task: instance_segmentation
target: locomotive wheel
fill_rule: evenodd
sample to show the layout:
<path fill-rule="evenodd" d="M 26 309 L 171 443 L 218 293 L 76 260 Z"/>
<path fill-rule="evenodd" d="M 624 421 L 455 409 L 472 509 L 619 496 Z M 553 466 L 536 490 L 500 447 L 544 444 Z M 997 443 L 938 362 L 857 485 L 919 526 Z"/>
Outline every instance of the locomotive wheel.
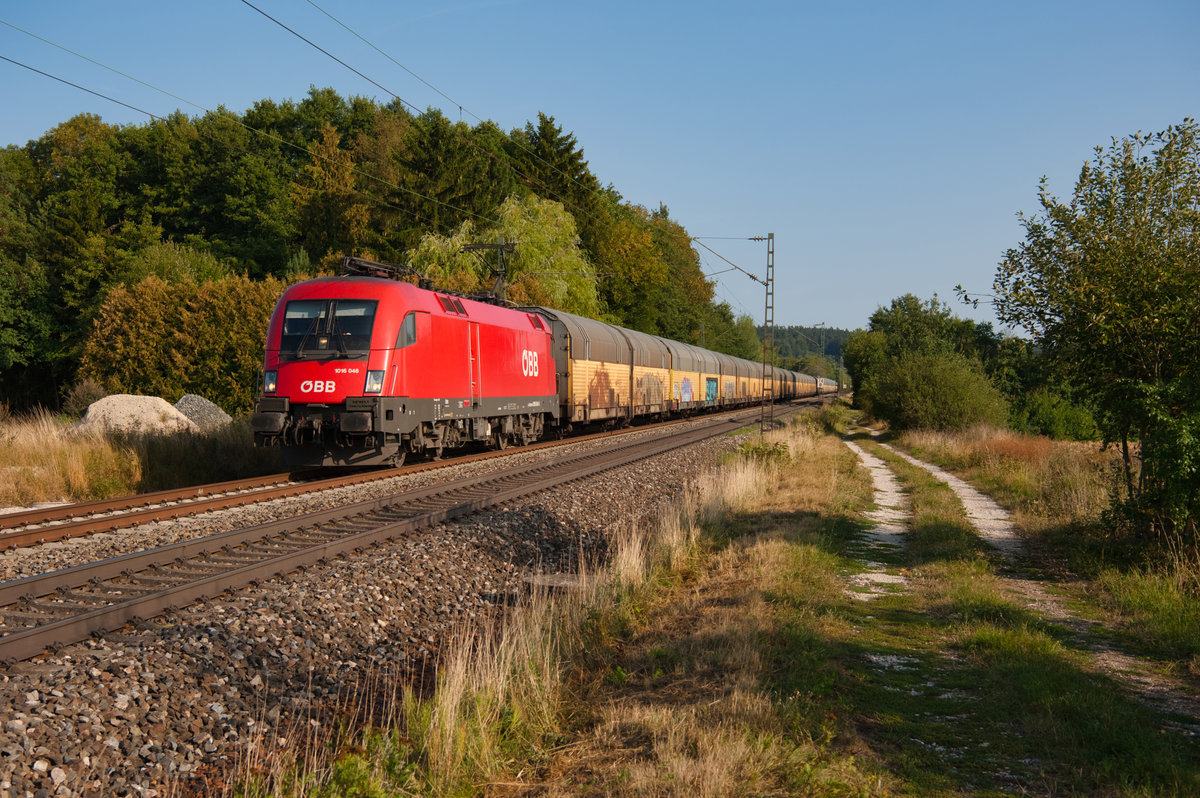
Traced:
<path fill-rule="evenodd" d="M 502 432 L 498 431 L 494 434 L 495 447 L 499 450 L 504 450 L 508 448 L 510 441 L 507 435 Z"/>

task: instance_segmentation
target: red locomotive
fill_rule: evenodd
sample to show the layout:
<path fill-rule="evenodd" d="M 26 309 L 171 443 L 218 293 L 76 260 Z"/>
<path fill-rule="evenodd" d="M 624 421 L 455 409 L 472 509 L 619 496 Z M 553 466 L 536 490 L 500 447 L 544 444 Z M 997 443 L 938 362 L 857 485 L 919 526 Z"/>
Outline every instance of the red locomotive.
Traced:
<path fill-rule="evenodd" d="M 279 300 L 268 326 L 262 395 L 251 420 L 258 445 L 282 445 L 292 466 L 398 465 L 408 453 L 439 455 L 446 449 L 476 442 L 499 448 L 532 442 L 551 430 L 565 431 L 575 424 L 625 424 L 637 418 L 756 403 L 763 397 L 763 365 L 547 308 L 511 308 L 419 287 L 397 279 L 386 265 L 347 258 L 347 269 L 360 275 L 315 279 L 291 286 Z M 815 394 L 820 386 L 813 377 L 771 368 L 768 394 L 779 400 Z"/>

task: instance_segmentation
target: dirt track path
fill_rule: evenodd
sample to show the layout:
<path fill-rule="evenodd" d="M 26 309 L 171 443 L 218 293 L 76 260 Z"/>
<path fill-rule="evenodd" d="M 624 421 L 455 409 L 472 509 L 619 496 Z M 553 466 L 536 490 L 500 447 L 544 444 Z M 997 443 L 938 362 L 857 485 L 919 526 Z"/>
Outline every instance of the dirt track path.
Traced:
<path fill-rule="evenodd" d="M 1083 618 L 1066 606 L 1062 598 L 1052 593 L 1024 559 L 1026 553 L 1024 545 L 1009 514 L 994 501 L 956 476 L 938 467 L 919 460 L 887 444 L 879 443 L 882 448 L 921 468 L 949 486 L 962 503 L 968 518 L 982 539 L 995 548 L 1008 566 L 1001 577 L 1006 588 L 1047 621 L 1068 629 L 1081 649 L 1091 652 L 1094 669 L 1120 682 L 1139 701 L 1164 715 L 1163 728 L 1200 739 L 1200 697 L 1189 685 L 1162 672 L 1161 666 L 1118 650 L 1096 633 L 1104 630 L 1101 623 Z M 870 470 L 874 480 L 878 466 L 869 460 L 886 465 L 850 441 L 846 441 Z M 881 504 L 877 492 L 876 503 Z"/>

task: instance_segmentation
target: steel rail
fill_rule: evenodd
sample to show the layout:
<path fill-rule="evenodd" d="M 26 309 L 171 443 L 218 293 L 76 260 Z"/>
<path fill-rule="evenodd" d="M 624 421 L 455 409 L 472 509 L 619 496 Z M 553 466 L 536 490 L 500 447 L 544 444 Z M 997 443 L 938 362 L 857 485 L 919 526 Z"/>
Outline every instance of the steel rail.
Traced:
<path fill-rule="evenodd" d="M 418 463 L 392 468 L 271 487 L 288 479 L 290 475 L 276 475 L 124 497 L 116 499 L 60 506 L 0 515 L 0 551 L 130 527 L 143 523 L 171 520 L 214 510 L 226 509 L 338 487 L 347 486 L 518 453 L 591 440 L 649 428 L 635 427 L 461 456 L 446 460 Z M 210 496 L 173 504 L 164 503 L 204 494 Z M 654 426 L 678 425 L 680 419 Z M 128 510 L 118 515 L 99 514 Z M 58 520 L 70 518 L 77 520 L 53 523 Z"/>
<path fill-rule="evenodd" d="M 118 497 L 110 499 L 60 505 L 0 514 L 0 530 L 19 528 L 36 524 L 47 524 L 55 521 L 129 510 L 150 505 L 182 501 L 220 494 L 255 489 L 292 481 L 291 474 L 277 474 L 262 477 L 229 481 Z"/>
<path fill-rule="evenodd" d="M 57 596 L 78 601 L 106 599 L 101 594 L 73 594 L 74 590 L 90 583 L 113 594 L 124 591 L 140 593 L 132 598 L 114 597 L 114 603 L 60 619 L 17 630 L 0 637 L 0 661 L 10 662 L 30 658 L 49 648 L 55 648 L 234 589 L 268 579 L 493 506 L 714 437 L 746 422 L 738 418 L 720 419 L 678 435 L 627 444 L 614 451 L 586 453 L 563 461 L 526 466 L 339 508 L 175 544 L 0 585 L 0 615 L 22 618 L 73 610 L 69 604 L 44 603 Z M 320 534 L 320 526 L 356 520 L 368 520 L 374 528 L 350 532 L 299 547 L 289 534 Z M 173 566 L 205 574 L 158 590 L 142 585 L 105 584 L 118 578 L 167 583 L 174 581 L 169 571 L 153 571 Z M 239 561 L 233 552 L 252 545 L 293 548 L 251 563 Z M 226 565 L 236 566 L 213 573 L 213 567 L 222 565 L 218 551 L 225 552 Z M 369 520 L 371 513 L 386 514 L 393 518 Z M 412 507 L 423 503 L 437 505 L 432 508 Z M 453 496 L 468 493 L 464 501 Z"/>

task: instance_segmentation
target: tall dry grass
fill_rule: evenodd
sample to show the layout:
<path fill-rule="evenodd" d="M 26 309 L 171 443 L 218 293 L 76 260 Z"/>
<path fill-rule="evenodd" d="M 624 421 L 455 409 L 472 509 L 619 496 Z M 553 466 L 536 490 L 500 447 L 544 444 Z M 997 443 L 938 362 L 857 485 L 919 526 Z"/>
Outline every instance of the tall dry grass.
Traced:
<path fill-rule="evenodd" d="M 379 697 L 389 704 L 381 708 L 342 708 L 343 716 L 395 718 L 394 729 L 365 728 L 347 736 L 331 732 L 314 756 L 309 743 L 289 759 L 275 750 L 250 752 L 237 789 L 244 795 L 387 794 L 387 790 L 436 795 L 472 794 L 530 783 L 525 763 L 545 762 L 566 735 L 571 702 L 577 700 L 581 664 L 591 662 L 617 625 L 652 596 L 658 575 L 684 572 L 695 555 L 702 528 L 762 502 L 795 457 L 812 454 L 818 433 L 809 426 L 793 426 L 768 438 L 770 448 L 779 444 L 788 455 L 765 461 L 752 456 L 737 458 L 698 480 L 645 518 L 620 520 L 609 529 L 609 556 L 603 563 L 580 563 L 568 589 L 535 589 L 495 625 L 463 627 L 444 647 L 434 692 L 425 697 L 408 690 Z M 649 787 L 668 775 L 680 788 L 672 794 L 728 795 L 737 783 L 754 783 L 759 772 L 787 760 L 795 747 L 747 736 L 747 720 L 764 729 L 778 724 L 772 701 L 754 691 L 751 679 L 724 698 L 721 710 L 692 708 L 681 715 L 671 711 L 636 710 L 629 717 L 604 716 L 596 734 L 615 724 L 650 722 L 662 729 L 655 770 L 630 775 Z M 730 644 L 720 649 L 743 672 L 758 673 L 756 627 L 741 612 L 712 631 Z M 272 780 L 259 777 L 267 760 L 283 767 Z"/>
<path fill-rule="evenodd" d="M 257 449 L 246 419 L 237 419 L 229 426 L 208 433 L 164 435 L 114 435 L 76 425 L 66 417 L 41 410 L 0 420 L 0 506 L 24 506 L 39 502 L 77 502 L 285 471 L 278 449 Z"/>
<path fill-rule="evenodd" d="M 899 442 L 911 451 L 953 469 L 984 489 L 1013 512 L 1018 523 L 1031 536 L 1039 536 L 1074 572 L 1089 579 L 1086 592 L 1112 615 L 1125 633 L 1149 653 L 1195 673 L 1200 672 L 1200 637 L 1195 633 L 1200 616 L 1200 555 L 1159 549 L 1121 536 L 1120 531 L 1102 523 L 1102 515 L 1122 488 L 1120 453 L 1093 444 L 1059 441 L 1002 430 L 980 427 L 958 435 L 927 432 L 906 432 Z"/>
<path fill-rule="evenodd" d="M 95 431 L 76 428 L 48 411 L 39 410 L 27 415 L 9 417 L 0 423 L 0 483 L 0 506 L 22 506 L 37 502 L 88 500 L 133 492 L 141 478 L 141 465 L 133 448 Z"/>
<path fill-rule="evenodd" d="M 915 454 L 950 468 L 982 487 L 1001 503 L 1018 514 L 1023 525 L 1032 530 L 1043 527 L 1094 523 L 1109 506 L 1114 492 L 1120 485 L 1120 454 L 1094 443 L 1054 441 L 1042 436 L 1030 436 L 1002 429 L 981 426 L 959 433 L 922 431 L 904 432 L 899 442 Z"/>

